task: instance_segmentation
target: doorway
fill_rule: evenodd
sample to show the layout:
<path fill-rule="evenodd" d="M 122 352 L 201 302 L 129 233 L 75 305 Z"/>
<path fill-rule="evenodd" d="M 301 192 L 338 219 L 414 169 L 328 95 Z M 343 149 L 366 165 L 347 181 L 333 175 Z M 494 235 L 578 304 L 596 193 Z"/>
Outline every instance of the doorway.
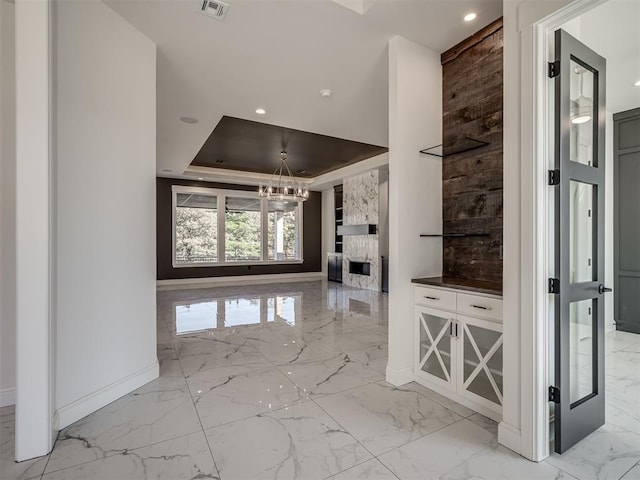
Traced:
<path fill-rule="evenodd" d="M 550 201 L 549 225 L 548 248 L 556 263 L 549 268 L 549 277 L 560 280 L 550 297 L 548 357 L 551 363 L 549 368 L 551 441 L 550 450 L 556 452 L 548 461 L 562 467 L 571 458 L 582 458 L 598 444 L 609 442 L 617 445 L 618 454 L 633 456 L 633 449 L 640 445 L 640 392 L 628 382 L 640 382 L 637 366 L 640 358 L 640 273 L 640 196 L 640 121 L 631 112 L 640 111 L 640 88 L 634 85 L 640 78 L 640 38 L 637 26 L 640 19 L 640 4 L 610 0 L 582 11 L 572 19 L 547 31 L 555 51 L 549 59 L 552 65 L 562 57 L 566 65 L 560 65 L 560 74 L 567 76 L 562 83 L 557 77 L 546 86 L 553 101 L 547 111 L 550 119 L 545 135 L 552 146 L 548 167 L 558 176 L 549 178 L 555 201 Z M 634 463 L 629 457 L 629 465 L 619 465 L 611 477 L 620 479 Z M 606 470 L 615 462 L 604 454 L 601 459 L 589 459 Z"/>
<path fill-rule="evenodd" d="M 614 129 L 614 239 L 615 256 L 614 265 L 615 310 L 616 330 L 640 335 L 640 264 L 640 204 L 640 135 L 640 107 L 613 115 Z"/>

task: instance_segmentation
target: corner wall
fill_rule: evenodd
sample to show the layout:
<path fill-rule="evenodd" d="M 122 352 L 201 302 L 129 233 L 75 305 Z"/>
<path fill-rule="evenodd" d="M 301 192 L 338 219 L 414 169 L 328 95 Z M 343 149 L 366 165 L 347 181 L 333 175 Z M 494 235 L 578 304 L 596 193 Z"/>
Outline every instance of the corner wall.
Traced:
<path fill-rule="evenodd" d="M 419 150 L 442 143 L 442 72 L 439 53 L 400 37 L 394 37 L 389 44 L 389 136 L 390 142 L 389 161 L 389 357 L 386 374 L 387 381 L 395 385 L 407 383 L 413 379 L 413 300 L 411 279 L 416 277 L 439 276 L 442 271 L 442 239 L 437 237 L 419 238 L 420 233 L 440 233 L 442 226 L 442 165 L 440 159 L 420 154 Z"/>
<path fill-rule="evenodd" d="M 54 186 L 57 195 L 54 213 L 56 223 L 57 349 L 56 376 L 56 404 L 60 429 L 158 376 L 156 344 L 155 198 L 156 128 L 156 46 L 103 3 L 96 0 L 74 1 L 62 0 L 55 3 L 55 22 L 56 42 L 54 53 L 56 76 L 56 166 Z"/>
<path fill-rule="evenodd" d="M 15 404 L 16 368 L 16 324 L 15 285 L 16 265 L 15 261 L 16 233 L 15 209 L 16 203 L 15 179 L 16 175 L 15 126 L 15 8 L 13 3 L 0 0 L 0 178 L 0 407 Z"/>

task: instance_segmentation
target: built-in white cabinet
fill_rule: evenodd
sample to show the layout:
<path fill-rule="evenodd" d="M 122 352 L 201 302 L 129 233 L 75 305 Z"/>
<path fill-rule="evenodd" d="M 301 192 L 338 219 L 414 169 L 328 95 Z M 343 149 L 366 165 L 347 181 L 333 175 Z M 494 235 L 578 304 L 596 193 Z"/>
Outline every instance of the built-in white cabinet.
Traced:
<path fill-rule="evenodd" d="M 463 292 L 438 288 L 414 286 L 414 334 L 415 356 L 414 375 L 417 382 L 495 420 L 501 420 L 503 394 L 502 371 L 503 342 L 502 327 L 502 299 L 496 296 Z"/>

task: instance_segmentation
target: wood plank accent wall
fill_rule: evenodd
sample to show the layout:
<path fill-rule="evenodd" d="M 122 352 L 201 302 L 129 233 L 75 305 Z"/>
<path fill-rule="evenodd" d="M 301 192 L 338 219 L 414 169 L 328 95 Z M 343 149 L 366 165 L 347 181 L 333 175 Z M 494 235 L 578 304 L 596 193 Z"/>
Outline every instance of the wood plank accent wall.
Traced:
<path fill-rule="evenodd" d="M 503 39 L 502 18 L 442 54 L 443 76 L 443 143 L 446 148 L 467 137 L 489 142 L 488 146 L 467 152 L 443 157 L 443 233 L 489 233 L 489 237 L 443 238 L 443 276 L 502 283 L 502 263 L 500 251 L 503 240 Z"/>

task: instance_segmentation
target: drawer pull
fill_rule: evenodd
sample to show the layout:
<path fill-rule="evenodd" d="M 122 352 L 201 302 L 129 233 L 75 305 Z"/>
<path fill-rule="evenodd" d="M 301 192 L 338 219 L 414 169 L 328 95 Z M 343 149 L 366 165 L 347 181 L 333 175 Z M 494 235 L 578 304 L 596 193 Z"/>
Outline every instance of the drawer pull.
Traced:
<path fill-rule="evenodd" d="M 471 304 L 470 306 L 474 308 L 490 311 L 488 310 L 491 310 L 491 307 L 489 307 L 478 305 Z"/>
<path fill-rule="evenodd" d="M 440 298 L 431 296 L 426 296 L 425 294 L 424 298 L 431 300 L 435 300 L 436 301 L 440 300 Z"/>

